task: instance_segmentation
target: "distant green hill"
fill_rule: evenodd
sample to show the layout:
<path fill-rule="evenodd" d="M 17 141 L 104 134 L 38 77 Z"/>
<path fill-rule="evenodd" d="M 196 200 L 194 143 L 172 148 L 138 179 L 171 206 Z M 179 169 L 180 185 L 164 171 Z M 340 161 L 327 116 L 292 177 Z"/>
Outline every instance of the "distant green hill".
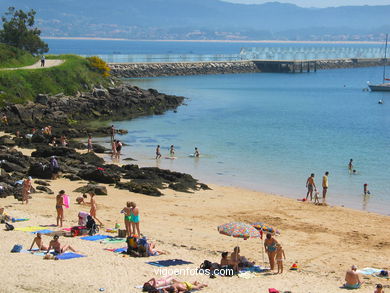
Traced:
<path fill-rule="evenodd" d="M 38 61 L 39 57 L 32 56 L 32 55 L 27 52 L 24 51 L 14 47 L 3 44 L 0 43 L 0 68 L 20 67 L 25 66 L 31 65 Z"/>
<path fill-rule="evenodd" d="M 59 56 L 47 56 L 47 59 L 61 59 L 66 61 L 62 64 L 51 68 L 37 69 L 4 70 L 0 70 L 0 105 L 7 103 L 23 103 L 34 100 L 38 94 L 53 94 L 63 93 L 68 95 L 72 95 L 79 91 L 86 91 L 99 84 L 106 85 L 108 81 L 99 70 L 93 67 L 87 59 L 79 56 L 71 55 L 61 55 Z"/>

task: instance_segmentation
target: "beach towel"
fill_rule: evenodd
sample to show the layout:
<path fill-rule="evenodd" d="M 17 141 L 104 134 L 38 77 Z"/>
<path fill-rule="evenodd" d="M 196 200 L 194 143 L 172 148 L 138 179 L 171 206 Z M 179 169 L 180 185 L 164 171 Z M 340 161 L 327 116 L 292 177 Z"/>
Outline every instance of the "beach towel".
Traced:
<path fill-rule="evenodd" d="M 47 225 L 38 225 L 41 227 L 56 227 L 58 226 L 54 224 L 51 224 Z"/>
<path fill-rule="evenodd" d="M 152 262 L 147 262 L 147 264 L 148 264 L 159 267 L 166 267 L 179 265 L 192 264 L 192 262 L 190 262 L 178 259 L 171 259 L 169 260 L 158 261 Z"/>
<path fill-rule="evenodd" d="M 376 274 L 381 272 L 381 269 L 377 269 L 368 267 L 369 268 L 364 268 L 360 270 L 357 270 L 357 274 L 358 273 L 365 275 L 371 275 Z"/>
<path fill-rule="evenodd" d="M 106 232 L 111 233 L 118 233 L 118 229 L 106 229 Z"/>
<path fill-rule="evenodd" d="M 65 252 L 67 253 L 63 253 L 56 256 L 57 259 L 62 260 L 77 258 L 85 257 L 87 256 L 71 252 Z"/>
<path fill-rule="evenodd" d="M 71 228 L 62 228 L 62 230 L 70 232 L 71 230 Z"/>
<path fill-rule="evenodd" d="M 45 229 L 41 230 L 30 232 L 33 234 L 41 233 L 42 234 L 49 234 L 54 232 L 56 231 Z"/>
<path fill-rule="evenodd" d="M 113 237 L 115 238 L 107 238 L 102 240 L 101 242 L 106 244 L 107 243 L 119 243 L 126 242 L 126 238 L 117 238 Z"/>
<path fill-rule="evenodd" d="M 249 267 L 243 268 L 238 272 L 241 273 L 248 273 L 246 272 L 253 273 L 260 273 L 269 271 L 269 269 L 263 268 L 260 266 L 252 266 L 254 267 Z"/>
<path fill-rule="evenodd" d="M 124 248 L 119 248 L 115 249 L 105 248 L 104 250 L 112 252 L 119 253 L 127 251 L 127 247 L 122 247 Z"/>
<path fill-rule="evenodd" d="M 13 219 L 10 221 L 14 222 L 20 222 L 27 221 L 30 219 L 26 218 L 12 218 Z"/>
<path fill-rule="evenodd" d="M 91 241 L 95 241 L 104 239 L 108 238 L 112 238 L 112 236 L 104 235 L 103 235 L 97 234 L 99 235 L 89 236 L 82 237 L 79 239 Z"/>
<path fill-rule="evenodd" d="M 15 228 L 15 230 L 20 231 L 29 232 L 33 232 L 37 231 L 42 230 L 42 227 L 38 226 L 29 226 L 27 227 L 21 227 Z"/>
<path fill-rule="evenodd" d="M 45 256 L 46 254 L 46 250 L 42 251 L 41 250 L 40 252 L 38 248 L 34 248 L 31 250 L 26 250 L 24 249 L 20 252 L 22 253 L 26 253 L 38 256 Z M 50 250 L 49 253 L 54 254 L 54 250 Z"/>

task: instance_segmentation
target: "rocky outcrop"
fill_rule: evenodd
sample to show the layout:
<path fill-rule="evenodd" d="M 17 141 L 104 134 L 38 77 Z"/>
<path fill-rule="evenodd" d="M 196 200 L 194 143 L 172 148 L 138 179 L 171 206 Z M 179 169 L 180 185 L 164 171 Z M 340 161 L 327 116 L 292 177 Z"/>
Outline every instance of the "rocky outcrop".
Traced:
<path fill-rule="evenodd" d="M 131 119 L 135 117 L 146 115 L 161 114 L 168 110 L 177 108 L 183 101 L 184 97 L 166 95 L 152 89 L 146 90 L 125 83 L 114 87 L 104 88 L 100 86 L 93 89 L 93 91 L 88 93 L 81 93 L 76 96 L 68 96 L 60 94 L 54 96 L 46 95 L 38 95 L 35 102 L 30 102 L 24 105 L 18 104 L 10 104 L 2 108 L 0 111 L 8 116 L 9 125 L 4 127 L 6 131 L 14 133 L 18 130 L 22 134 L 31 133 L 32 127 L 38 130 L 49 125 L 53 128 L 52 134 L 58 137 L 65 134 L 68 138 L 77 137 L 85 137 L 89 134 L 98 135 L 109 135 L 109 127 L 99 127 L 95 128 L 85 125 L 92 120 L 114 120 Z M 37 133 L 29 140 L 33 143 L 42 143 L 47 141 L 48 139 L 44 134 Z M 3 144 L 10 144 L 14 143 L 5 137 L 0 139 Z M 102 147 L 96 146 L 100 152 Z"/>
<path fill-rule="evenodd" d="M 224 62 L 188 62 L 166 63 L 129 63 L 117 64 L 113 63 L 109 65 L 111 69 L 111 74 L 118 77 L 132 78 L 137 77 L 173 76 L 184 75 L 195 75 L 216 74 L 239 73 L 244 73 L 259 72 L 259 70 L 253 62 L 249 61 L 228 61 Z"/>

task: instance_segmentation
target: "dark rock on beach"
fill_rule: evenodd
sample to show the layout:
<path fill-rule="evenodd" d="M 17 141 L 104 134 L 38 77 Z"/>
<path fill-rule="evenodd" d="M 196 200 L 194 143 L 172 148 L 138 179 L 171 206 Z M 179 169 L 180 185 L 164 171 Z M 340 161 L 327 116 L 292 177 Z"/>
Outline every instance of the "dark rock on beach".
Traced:
<path fill-rule="evenodd" d="M 74 192 L 83 193 L 93 192 L 97 195 L 107 195 L 107 190 L 105 186 L 101 186 L 92 184 L 88 184 L 88 185 L 77 188 Z"/>
<path fill-rule="evenodd" d="M 38 190 L 43 191 L 49 194 L 54 194 L 54 192 L 49 188 L 45 186 L 41 186 L 39 185 L 35 188 Z"/>

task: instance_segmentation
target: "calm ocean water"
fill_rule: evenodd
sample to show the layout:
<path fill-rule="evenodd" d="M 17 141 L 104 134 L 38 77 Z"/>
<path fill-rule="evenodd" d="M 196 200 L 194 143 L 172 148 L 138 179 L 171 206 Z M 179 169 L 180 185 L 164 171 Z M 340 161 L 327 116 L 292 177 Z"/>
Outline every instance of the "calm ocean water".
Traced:
<path fill-rule="evenodd" d="M 190 173 L 202 181 L 249 188 L 284 195 L 295 198 L 301 198 L 306 194 L 305 183 L 310 173 L 316 173 L 316 184 L 320 186 L 323 173 L 329 171 L 329 202 L 354 208 L 389 214 L 390 200 L 390 93 L 374 93 L 363 91 L 368 80 L 380 81 L 382 68 L 359 68 L 319 71 L 315 73 L 291 74 L 252 74 L 218 75 L 133 79 L 129 82 L 144 88 L 155 88 L 163 92 L 187 97 L 186 105 L 179 108 L 177 113 L 169 112 L 163 115 L 140 118 L 130 121 L 115 122 L 116 127 L 126 129 L 130 132 L 121 139 L 130 146 L 124 148 L 127 155 L 136 158 L 142 165 L 168 168 Z M 95 41 L 93 48 L 82 41 L 59 41 L 49 40 L 53 53 L 67 53 L 90 54 L 82 50 L 86 47 L 100 54 L 106 54 L 110 43 L 112 50 L 117 50 L 115 42 Z M 144 53 L 164 53 L 169 47 L 173 54 L 192 46 L 206 54 L 215 52 L 210 44 L 167 43 L 147 44 Z M 158 163 L 153 158 L 157 143 L 162 146 L 163 157 L 167 155 L 169 145 L 174 144 L 177 151 L 177 160 L 161 159 Z M 226 51 L 215 53 L 236 53 L 236 45 L 220 43 L 214 49 L 220 46 Z M 350 158 L 354 159 L 357 175 L 349 175 L 347 165 Z M 198 159 L 189 157 L 196 145 L 203 156 Z M 371 195 L 367 197 L 363 196 L 363 183 L 368 183 Z M 134 51 L 128 49 L 127 54 L 136 54 L 146 42 L 140 42 Z M 376 102 L 380 99 L 386 100 L 382 106 Z"/>

